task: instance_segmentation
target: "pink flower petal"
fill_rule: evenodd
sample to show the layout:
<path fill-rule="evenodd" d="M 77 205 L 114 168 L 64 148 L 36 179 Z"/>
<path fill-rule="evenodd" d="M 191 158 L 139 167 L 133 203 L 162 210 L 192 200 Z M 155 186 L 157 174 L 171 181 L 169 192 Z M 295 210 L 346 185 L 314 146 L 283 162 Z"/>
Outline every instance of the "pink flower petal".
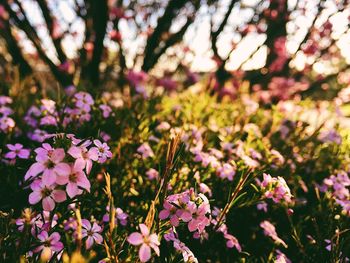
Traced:
<path fill-rule="evenodd" d="M 32 192 L 29 196 L 29 203 L 33 205 L 38 203 L 41 199 L 41 195 L 39 191 L 36 191 Z"/>
<path fill-rule="evenodd" d="M 56 184 L 60 185 L 64 185 L 68 183 L 69 179 L 69 176 L 64 175 L 60 176 L 62 175 L 57 175 L 56 178 Z"/>
<path fill-rule="evenodd" d="M 160 210 L 159 217 L 162 221 L 163 220 L 169 217 L 170 214 L 169 210 L 165 210 L 165 209 L 161 211 Z"/>
<path fill-rule="evenodd" d="M 139 257 L 141 262 L 145 262 L 149 261 L 149 260 L 151 257 L 151 249 L 148 245 L 144 244 L 140 247 L 139 253 Z"/>
<path fill-rule="evenodd" d="M 144 224 L 139 224 L 139 227 L 141 232 L 143 236 L 148 236 L 149 235 L 149 231 L 148 227 Z"/>
<path fill-rule="evenodd" d="M 81 152 L 82 154 L 82 152 L 81 148 L 74 146 L 72 146 L 68 151 L 69 154 L 74 158 L 81 158 L 82 156 Z"/>
<path fill-rule="evenodd" d="M 12 152 L 9 152 L 5 154 L 5 158 L 10 159 L 15 159 L 16 157 L 16 153 L 11 151 Z"/>
<path fill-rule="evenodd" d="M 59 163 L 64 159 L 65 155 L 64 149 L 60 148 L 59 149 L 55 149 L 52 154 L 51 156 L 51 160 L 55 163 Z"/>
<path fill-rule="evenodd" d="M 52 192 L 52 196 L 55 201 L 59 203 L 65 201 L 66 199 L 66 195 L 65 191 L 61 190 L 55 190 Z"/>
<path fill-rule="evenodd" d="M 30 151 L 26 149 L 22 149 L 21 151 L 20 149 L 18 156 L 23 159 L 28 159 L 30 154 Z"/>
<path fill-rule="evenodd" d="M 31 165 L 31 166 L 25 175 L 24 179 L 27 180 L 32 177 L 34 177 L 40 173 L 44 171 L 45 167 L 42 163 L 35 163 Z"/>
<path fill-rule="evenodd" d="M 56 174 L 53 169 L 45 169 L 43 173 L 42 179 L 42 183 L 45 185 L 49 186 L 54 184 L 56 180 Z"/>
<path fill-rule="evenodd" d="M 47 211 L 52 211 L 55 207 L 55 203 L 52 199 L 51 197 L 45 197 L 42 201 L 42 205 L 44 210 Z"/>
<path fill-rule="evenodd" d="M 129 243 L 135 246 L 137 246 L 143 243 L 143 238 L 141 234 L 137 232 L 133 232 L 135 233 L 130 234 L 127 240 Z"/>
<path fill-rule="evenodd" d="M 89 236 L 86 240 L 86 244 L 85 242 L 86 246 L 86 249 L 90 249 L 92 246 L 94 242 L 94 240 L 92 236 Z"/>
<path fill-rule="evenodd" d="M 103 238 L 102 235 L 101 235 L 98 233 L 94 233 L 93 236 L 94 239 L 97 244 L 101 244 L 103 242 Z"/>
<path fill-rule="evenodd" d="M 76 183 L 72 183 L 70 181 L 67 185 L 67 186 L 66 190 L 69 197 L 72 198 L 76 196 L 77 194 L 78 196 L 79 191 L 78 187 Z"/>
<path fill-rule="evenodd" d="M 59 163 L 55 166 L 54 171 L 59 175 L 69 175 L 71 171 L 71 167 L 68 164 L 64 163 Z"/>
<path fill-rule="evenodd" d="M 77 185 L 80 186 L 80 187 L 86 189 L 89 193 L 90 189 L 91 186 L 89 181 L 83 172 L 77 179 Z"/>

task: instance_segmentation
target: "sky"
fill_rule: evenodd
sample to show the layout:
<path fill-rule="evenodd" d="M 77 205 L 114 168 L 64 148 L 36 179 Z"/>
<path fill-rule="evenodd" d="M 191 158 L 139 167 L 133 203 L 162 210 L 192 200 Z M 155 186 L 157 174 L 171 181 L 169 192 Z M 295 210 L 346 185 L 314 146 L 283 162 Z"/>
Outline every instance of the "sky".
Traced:
<path fill-rule="evenodd" d="M 193 51 L 193 55 L 188 55 L 184 59 L 190 61 L 192 70 L 197 71 L 212 71 L 215 67 L 215 62 L 211 59 L 212 55 L 210 37 L 210 17 L 206 6 L 202 6 L 193 25 L 187 31 L 184 38 L 184 43 Z M 49 1 L 50 7 L 60 22 L 65 21 L 71 23 L 71 31 L 79 32 L 76 37 L 69 36 L 65 37 L 62 44 L 68 56 L 72 58 L 76 55 L 76 51 L 81 47 L 83 40 L 84 24 L 82 20 L 76 19 L 75 14 L 72 8 L 74 0 L 62 0 L 60 1 Z M 318 0 L 303 0 L 306 4 L 308 12 L 306 17 L 302 16 L 296 14 L 292 21 L 287 25 L 287 29 L 290 34 L 288 38 L 287 49 L 293 54 L 298 45 L 298 41 L 306 34 L 315 14 L 315 10 Z M 242 10 L 238 8 L 234 8 L 229 19 L 228 23 L 218 40 L 218 49 L 220 55 L 225 56 L 230 52 L 232 40 L 239 41 L 239 35 L 235 33 L 235 27 L 240 26 L 250 19 L 251 15 L 253 14 L 251 10 Z M 44 22 L 42 15 L 35 1 L 31 0 L 23 0 L 23 6 L 31 23 L 38 27 L 38 34 L 44 41 L 44 46 L 47 51 L 50 58 L 57 62 L 56 56 L 46 28 L 43 26 Z M 237 47 L 237 49 L 233 52 L 227 65 L 228 70 L 233 70 L 245 60 L 257 46 L 262 44 L 266 36 L 253 33 L 245 38 Z M 135 37 L 135 31 L 129 23 L 123 21 L 121 24 L 121 31 L 123 38 L 123 45 L 127 52 L 127 64 L 131 65 L 134 57 L 144 43 L 145 38 L 141 36 Z M 332 4 L 328 4 L 320 19 L 315 23 L 319 27 L 325 20 L 330 19 L 334 26 L 335 30 L 333 36 L 336 38 L 348 28 L 348 18 L 350 14 L 349 10 L 340 14 L 332 15 L 336 10 Z M 262 47 L 246 64 L 245 62 L 243 69 L 259 68 L 263 66 L 266 55 L 266 48 Z M 341 49 L 342 53 L 350 64 L 350 33 L 344 35 L 338 40 L 338 45 Z M 221 21 L 223 15 L 226 11 L 230 0 L 222 0 L 218 11 L 214 17 L 214 21 Z M 308 59 L 301 55 L 297 55 L 294 63 L 297 68 L 302 68 Z M 35 50 L 27 39 L 21 42 L 27 52 L 34 52 Z M 323 63 L 319 63 L 315 65 L 315 70 L 321 72 L 327 72 L 328 67 Z M 115 43 L 106 39 L 105 43 L 110 49 L 116 51 L 117 47 Z M 244 0 L 243 3 L 248 6 L 254 6 L 259 0 Z M 173 25 L 174 30 L 181 25 L 181 21 Z M 294 5 L 296 0 L 289 0 L 290 7 Z M 63 26 L 62 30 L 66 30 Z"/>

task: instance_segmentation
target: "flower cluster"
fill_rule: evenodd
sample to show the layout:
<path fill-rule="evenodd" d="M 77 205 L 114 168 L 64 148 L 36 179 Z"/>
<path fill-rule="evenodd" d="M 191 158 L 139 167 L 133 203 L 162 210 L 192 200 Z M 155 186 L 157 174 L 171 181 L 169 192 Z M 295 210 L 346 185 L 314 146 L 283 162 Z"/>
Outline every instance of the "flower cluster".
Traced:
<path fill-rule="evenodd" d="M 5 133 L 12 131 L 15 126 L 15 122 L 10 116 L 12 113 L 13 115 L 13 110 L 7 105 L 12 103 L 12 99 L 10 97 L 4 96 L 0 96 L 0 132 Z"/>
<path fill-rule="evenodd" d="M 285 178 L 279 177 L 275 178 L 268 174 L 264 173 L 263 176 L 263 180 L 260 184 L 259 182 L 261 188 L 264 193 L 264 196 L 269 199 L 272 199 L 275 203 L 279 203 L 283 201 L 287 203 L 291 203 L 292 201 L 292 196 L 289 188 L 287 184 L 284 179 Z"/>
<path fill-rule="evenodd" d="M 182 254 L 184 262 L 189 262 L 198 263 L 198 261 L 194 254 L 193 253 L 184 243 L 180 241 L 178 236 L 174 231 L 174 227 L 171 227 L 164 235 L 164 239 L 169 242 L 173 242 L 173 245 L 176 250 Z"/>
<path fill-rule="evenodd" d="M 160 211 L 159 216 L 160 219 L 163 220 L 169 219 L 172 226 L 177 227 L 182 222 L 186 223 L 189 231 L 194 233 L 194 238 L 199 238 L 205 232 L 205 228 L 210 225 L 210 213 L 211 211 L 209 201 L 204 194 L 196 194 L 192 188 L 182 193 L 170 195 L 165 200 L 163 204 L 163 210 Z"/>
<path fill-rule="evenodd" d="M 342 208 L 342 212 L 346 215 L 350 216 L 350 193 L 349 189 L 350 185 L 350 179 L 347 173 L 343 171 L 339 171 L 336 175 L 332 175 L 328 178 L 324 179 L 323 184 L 320 188 L 321 191 L 326 192 L 327 190 L 331 190 L 332 195 L 336 201 Z"/>
<path fill-rule="evenodd" d="M 67 152 L 62 148 L 55 148 L 48 143 L 43 143 L 41 147 L 35 149 L 36 156 L 35 158 L 36 162 L 31 165 L 24 178 L 26 181 L 30 181 L 30 187 L 33 192 L 29 196 L 29 204 L 35 204 L 42 200 L 42 206 L 45 211 L 51 211 L 55 208 L 55 204 L 66 200 L 66 192 L 70 198 L 83 194 L 83 190 L 90 191 L 90 182 L 87 177 L 91 170 L 93 161 L 97 161 L 101 163 L 105 162 L 111 155 L 108 146 L 97 140 L 94 141 L 94 144 L 89 140 L 82 141 L 71 136 L 69 136 L 71 140 L 71 144 Z"/>

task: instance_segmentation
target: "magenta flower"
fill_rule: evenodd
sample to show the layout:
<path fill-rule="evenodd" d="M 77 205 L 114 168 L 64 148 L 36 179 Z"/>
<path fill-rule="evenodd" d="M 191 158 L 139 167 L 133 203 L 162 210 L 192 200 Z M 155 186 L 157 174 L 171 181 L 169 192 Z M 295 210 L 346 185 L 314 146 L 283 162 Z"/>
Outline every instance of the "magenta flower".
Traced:
<path fill-rule="evenodd" d="M 87 237 L 85 244 L 86 245 L 86 249 L 90 249 L 94 243 L 100 244 L 103 242 L 103 238 L 101 234 L 99 233 L 103 230 L 102 229 L 95 221 L 92 226 L 91 224 L 88 220 L 84 219 L 82 219 L 82 238 Z"/>
<path fill-rule="evenodd" d="M 80 146 L 81 147 L 73 146 L 67 152 L 74 158 L 84 163 L 84 168 L 86 168 L 87 175 L 88 174 L 89 174 L 91 170 L 92 166 L 92 161 L 97 161 L 99 156 L 98 153 L 98 149 L 95 147 L 90 148 L 89 151 L 86 147 Z"/>
<path fill-rule="evenodd" d="M 89 193 L 90 189 L 90 183 L 85 174 L 83 170 L 85 166 L 85 163 L 79 159 L 74 162 L 76 163 L 70 167 L 70 171 L 69 175 L 57 176 L 56 183 L 60 185 L 67 185 L 66 190 L 69 197 L 72 198 L 82 193 L 82 191 L 79 187 L 88 191 Z"/>
<path fill-rule="evenodd" d="M 41 231 L 37 236 L 40 241 L 41 245 L 36 248 L 35 248 L 34 252 L 41 252 L 44 256 L 50 255 L 49 258 L 51 258 L 54 253 L 60 252 L 64 248 L 63 244 L 60 240 L 60 234 L 56 232 L 52 233 L 50 237 L 46 231 Z"/>
<path fill-rule="evenodd" d="M 36 160 L 37 162 L 31 165 L 25 176 L 25 181 L 32 177 L 34 177 L 41 173 L 42 173 L 42 178 L 43 184 L 47 185 L 51 185 L 55 183 L 57 175 L 64 176 L 69 174 L 70 170 L 70 166 L 66 163 L 62 162 L 65 156 L 64 150 L 60 148 L 56 149 L 52 148 L 50 144 L 44 143 L 41 147 L 36 149 L 35 152 L 37 153 Z"/>
<path fill-rule="evenodd" d="M 160 243 L 158 239 L 158 235 L 154 233 L 150 235 L 150 232 L 148 228 L 145 224 L 140 224 L 139 226 L 141 233 L 137 232 L 135 232 L 130 235 L 129 236 L 127 240 L 131 245 L 138 246 L 142 245 L 141 246 L 139 250 L 139 258 L 141 262 L 146 262 L 150 260 L 151 256 L 151 247 L 159 257 L 160 253 L 159 248 Z"/>
<path fill-rule="evenodd" d="M 7 148 L 11 151 L 5 154 L 5 158 L 10 159 L 14 159 L 17 157 L 21 158 L 22 159 L 28 159 L 30 154 L 30 150 L 26 149 L 24 149 L 22 144 L 17 143 L 13 145 L 11 144 L 7 144 Z"/>
<path fill-rule="evenodd" d="M 42 201 L 42 206 L 45 211 L 52 211 L 55 207 L 55 203 L 57 202 L 58 203 L 62 202 L 66 200 L 66 193 L 62 190 L 55 189 L 55 185 L 45 185 L 42 181 L 38 180 L 37 180 L 33 182 L 32 182 L 31 186 L 30 186 L 33 191 L 29 196 L 29 203 L 33 205 L 38 203 L 41 199 Z"/>
<path fill-rule="evenodd" d="M 111 158 L 112 156 L 112 152 L 111 154 L 110 147 L 106 144 L 108 143 L 102 143 L 102 142 L 98 140 L 94 140 L 94 145 L 97 146 L 98 152 L 98 161 L 99 163 L 103 163 L 106 162 L 107 158 Z"/>

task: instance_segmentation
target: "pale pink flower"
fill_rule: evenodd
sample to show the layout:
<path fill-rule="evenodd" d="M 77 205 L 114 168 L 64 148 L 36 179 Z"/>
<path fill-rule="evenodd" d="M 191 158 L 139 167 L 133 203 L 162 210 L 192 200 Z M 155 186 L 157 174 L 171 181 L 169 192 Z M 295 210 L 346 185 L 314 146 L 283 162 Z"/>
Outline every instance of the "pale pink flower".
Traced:
<path fill-rule="evenodd" d="M 206 215 L 211 212 L 210 211 L 210 207 L 209 202 L 205 196 L 201 194 L 199 194 L 204 202 L 201 204 L 199 206 L 192 215 L 191 219 L 188 223 L 188 228 L 190 232 L 196 231 L 196 230 L 200 233 L 204 232 L 205 227 L 210 225 L 210 220 Z"/>
<path fill-rule="evenodd" d="M 12 98 L 8 97 L 9 96 L 0 95 L 0 105 L 3 106 L 1 105 L 11 104 L 13 102 Z"/>
<path fill-rule="evenodd" d="M 268 221 L 266 220 L 260 223 L 260 227 L 264 230 L 264 234 L 267 236 L 271 237 L 274 241 L 275 243 L 280 244 L 287 248 L 288 247 L 286 243 L 280 238 L 278 236 L 275 227 Z"/>
<path fill-rule="evenodd" d="M 42 180 L 45 185 L 51 185 L 55 183 L 57 175 L 62 175 L 60 176 L 68 175 L 70 171 L 70 168 L 68 164 L 63 162 L 65 155 L 63 148 L 53 149 L 50 144 L 45 143 L 34 151 L 37 153 L 36 160 L 37 162 L 31 165 L 25 176 L 25 181 L 32 177 L 34 177 L 42 173 Z"/>
<path fill-rule="evenodd" d="M 87 219 L 82 219 L 82 238 L 87 237 L 86 242 L 85 240 L 86 249 L 90 249 L 94 243 L 100 244 L 103 242 L 103 238 L 101 234 L 102 229 L 95 221 L 92 226 L 90 222 L 91 221 L 85 220 Z"/>
<path fill-rule="evenodd" d="M 102 110 L 102 114 L 104 118 L 108 118 L 110 115 L 112 111 L 111 107 L 105 104 L 102 104 L 98 107 Z"/>
<path fill-rule="evenodd" d="M 62 202 L 66 200 L 66 193 L 62 190 L 60 190 L 56 189 L 54 185 L 45 185 L 42 181 L 38 180 L 37 180 L 33 182 L 32 182 L 31 186 L 30 186 L 33 191 L 29 196 L 29 203 L 33 205 L 38 203 L 41 199 L 42 201 L 42 205 L 44 210 L 47 211 L 52 211 L 55 207 L 55 203 L 57 202 L 58 203 Z"/>
<path fill-rule="evenodd" d="M 112 157 L 112 152 L 111 154 L 110 147 L 104 142 L 103 144 L 102 142 L 98 140 L 94 140 L 94 144 L 97 148 L 98 150 L 98 161 L 99 163 L 103 163 L 107 161 L 106 160 Z"/>
<path fill-rule="evenodd" d="M 224 233 L 224 237 L 227 241 L 226 242 L 226 246 L 229 248 L 233 248 L 234 246 L 237 250 L 237 251 L 241 252 L 241 250 L 242 250 L 240 245 L 237 239 L 237 238 L 230 234 L 226 233 L 225 235 Z"/>
<path fill-rule="evenodd" d="M 69 175 L 57 176 L 56 183 L 60 185 L 67 185 L 66 188 L 67 193 L 70 198 L 72 198 L 82 193 L 82 190 L 78 188 L 86 189 L 89 193 L 90 189 L 90 183 L 85 174 L 83 170 L 85 166 L 85 164 L 81 159 L 75 160 L 75 164 L 70 167 L 70 171 Z"/>
<path fill-rule="evenodd" d="M 228 163 L 224 163 L 222 166 L 217 169 L 217 172 L 220 178 L 221 177 L 223 179 L 227 178 L 230 181 L 232 181 L 234 176 L 236 172 L 236 171 L 235 167 Z"/>
<path fill-rule="evenodd" d="M 21 158 L 22 159 L 28 159 L 30 154 L 30 150 L 26 149 L 24 149 L 22 144 L 17 143 L 13 145 L 11 144 L 7 144 L 7 148 L 11 151 L 5 154 L 5 158 L 10 159 L 14 159 L 17 157 Z"/>
<path fill-rule="evenodd" d="M 80 109 L 85 110 L 83 111 L 89 112 L 91 111 L 91 107 L 94 103 L 94 101 L 92 97 L 89 93 L 85 92 L 79 92 L 75 94 L 74 97 L 76 99 L 75 106 Z"/>
<path fill-rule="evenodd" d="M 15 123 L 13 119 L 9 117 L 3 116 L 4 117 L 0 117 L 0 130 L 4 132 L 8 132 L 14 128 L 15 127 Z"/>
<path fill-rule="evenodd" d="M 135 232 L 130 235 L 129 236 L 127 240 L 131 245 L 138 246 L 142 245 L 141 246 L 139 250 L 139 258 L 141 262 L 146 262 L 150 260 L 151 256 L 151 247 L 159 257 L 160 253 L 159 248 L 160 243 L 158 239 L 158 235 L 154 233 L 150 235 L 150 232 L 148 228 L 145 224 L 140 224 L 139 226 L 141 233 L 137 232 Z"/>
<path fill-rule="evenodd" d="M 49 234 L 45 231 L 41 231 L 37 236 L 37 237 L 40 241 L 41 245 L 34 249 L 34 252 L 38 253 L 39 252 L 40 252 L 47 257 L 48 254 L 50 259 L 52 257 L 54 253 L 60 252 L 64 247 L 63 243 L 60 240 L 60 234 L 56 232 L 53 232 L 49 237 Z"/>
<path fill-rule="evenodd" d="M 87 174 L 89 174 L 91 170 L 93 162 L 91 161 L 97 161 L 99 157 L 98 150 L 96 147 L 93 147 L 88 150 L 87 148 L 82 145 L 82 146 L 79 147 L 75 146 L 70 147 L 70 148 L 68 151 L 69 154 L 74 158 L 84 163 L 85 164 L 84 166 L 86 169 Z"/>
<path fill-rule="evenodd" d="M 153 157 L 154 155 L 154 154 L 151 148 L 148 143 L 144 143 L 138 147 L 137 152 L 141 154 L 143 159 L 145 159 L 149 157 Z"/>
<path fill-rule="evenodd" d="M 146 172 L 146 174 L 149 180 L 153 180 L 158 178 L 159 174 L 158 171 L 152 168 L 150 169 Z"/>
<path fill-rule="evenodd" d="M 166 200 L 165 199 L 163 206 L 164 209 L 160 211 L 159 216 L 160 219 L 163 220 L 164 220 L 168 218 L 170 219 L 170 223 L 174 226 L 177 227 L 179 224 L 179 219 L 177 215 L 176 214 L 177 208 L 171 204 Z"/>

